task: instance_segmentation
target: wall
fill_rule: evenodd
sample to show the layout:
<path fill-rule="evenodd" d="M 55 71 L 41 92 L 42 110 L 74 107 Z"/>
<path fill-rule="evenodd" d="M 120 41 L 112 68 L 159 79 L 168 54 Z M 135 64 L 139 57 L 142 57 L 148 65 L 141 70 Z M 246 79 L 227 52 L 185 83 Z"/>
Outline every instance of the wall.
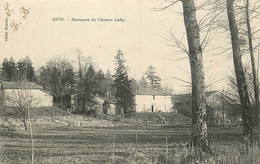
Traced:
<path fill-rule="evenodd" d="M 108 115 L 114 115 L 115 114 L 116 106 L 115 104 L 109 104 Z"/>
<path fill-rule="evenodd" d="M 37 89 L 28 89 L 27 91 L 23 89 L 6 89 L 4 90 L 5 100 L 5 105 L 10 106 L 14 106 L 10 100 L 11 99 L 14 101 L 12 102 L 19 100 L 17 99 L 25 98 L 25 93 L 29 96 L 28 100 L 29 99 L 33 100 L 32 106 L 35 107 L 52 106 L 53 106 L 53 96 L 41 90 Z"/>
<path fill-rule="evenodd" d="M 172 109 L 171 96 L 154 95 L 136 95 L 135 98 L 136 108 L 136 112 L 159 112 L 159 111 L 164 112 L 172 112 Z M 152 106 L 154 107 L 153 111 L 152 110 Z"/>

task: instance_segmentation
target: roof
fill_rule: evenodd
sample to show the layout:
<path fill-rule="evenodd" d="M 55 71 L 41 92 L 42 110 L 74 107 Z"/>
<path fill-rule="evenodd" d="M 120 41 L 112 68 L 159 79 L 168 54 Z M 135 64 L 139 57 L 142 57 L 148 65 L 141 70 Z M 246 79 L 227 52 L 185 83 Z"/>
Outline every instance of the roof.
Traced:
<path fill-rule="evenodd" d="M 43 88 L 43 87 L 39 85 L 34 82 L 1 82 L 2 86 L 0 87 L 3 89 L 25 89 L 27 86 L 27 89 L 38 89 L 42 90 Z"/>
<path fill-rule="evenodd" d="M 136 91 L 135 95 L 155 95 L 168 96 L 172 96 L 169 94 L 167 94 L 160 90 L 146 89 L 142 89 L 144 90 L 140 90 Z"/>
<path fill-rule="evenodd" d="M 178 94 L 173 96 L 173 100 L 176 102 L 191 102 L 192 100 L 192 93 L 187 93 L 189 94 Z M 213 94 L 219 92 L 217 91 L 209 91 L 205 92 L 205 94 L 206 98 L 212 95 Z"/>
<path fill-rule="evenodd" d="M 45 89 L 40 89 L 41 91 L 52 96 L 54 95 L 48 91 L 44 90 Z"/>
<path fill-rule="evenodd" d="M 205 94 L 206 97 L 210 96 L 215 93 L 221 93 L 218 91 L 209 91 L 205 92 Z M 192 93 L 187 93 L 189 94 L 177 94 L 174 96 L 179 97 L 188 97 L 192 96 Z"/>
<path fill-rule="evenodd" d="M 103 99 L 101 100 L 105 101 L 110 104 L 115 104 L 116 102 L 111 100 L 107 100 L 109 99 L 103 97 L 96 94 L 96 95 L 93 96 L 100 99 Z"/>
<path fill-rule="evenodd" d="M 187 102 L 191 102 L 192 100 L 192 94 L 190 93 L 188 94 L 179 94 L 175 95 L 172 97 L 174 101 L 178 103 L 178 102 L 180 103 Z M 215 90 L 216 91 L 209 91 L 205 92 L 205 94 L 206 98 L 207 98 L 215 94 L 219 94 L 222 98 L 226 99 L 231 100 L 228 96 L 223 94 L 223 93 L 220 92 Z"/>

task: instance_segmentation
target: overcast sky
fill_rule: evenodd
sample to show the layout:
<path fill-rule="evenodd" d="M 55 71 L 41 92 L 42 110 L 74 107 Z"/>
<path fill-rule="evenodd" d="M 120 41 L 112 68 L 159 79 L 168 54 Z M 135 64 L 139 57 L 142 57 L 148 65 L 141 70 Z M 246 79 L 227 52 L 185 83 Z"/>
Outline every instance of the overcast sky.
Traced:
<path fill-rule="evenodd" d="M 92 56 L 96 67 L 105 71 L 108 69 L 113 72 L 115 66 L 113 58 L 119 48 L 122 50 L 126 58 L 130 76 L 139 80 L 149 65 L 153 65 L 162 79 L 163 84 L 173 87 L 176 92 L 185 91 L 187 84 L 173 78 L 175 77 L 190 81 L 189 61 L 187 59 L 175 60 L 178 58 L 188 57 L 185 53 L 176 55 L 176 49 L 168 45 L 165 39 L 169 37 L 169 31 L 171 31 L 179 38 L 183 37 L 182 41 L 186 44 L 183 19 L 181 14 L 182 4 L 178 3 L 169 10 L 163 11 L 157 11 L 151 10 L 155 7 L 159 7 L 165 5 L 159 0 L 97 0 L 60 0 L 14 1 L 8 1 L 11 13 L 7 20 L 9 24 L 14 21 L 20 25 L 15 33 L 11 27 L 6 31 L 2 25 L 5 24 L 6 14 L 6 10 L 0 10 L 0 31 L 1 35 L 0 44 L 1 51 L 0 62 L 2 62 L 4 58 L 12 56 L 16 61 L 26 56 L 30 57 L 35 68 L 45 65 L 47 61 L 56 56 L 67 57 L 72 63 L 76 63 L 76 48 L 80 49 L 84 56 Z M 232 61 L 229 57 L 221 55 L 214 56 L 204 53 L 204 56 L 206 80 L 211 79 L 217 80 L 221 79 L 233 69 Z M 126 20 L 123 22 L 100 22 L 97 18 L 110 19 L 121 18 Z M 29 14 L 27 14 L 25 20 L 19 10 L 22 7 L 29 10 Z M 81 19 L 90 19 L 90 21 L 80 22 L 75 22 L 71 21 L 72 18 Z M 51 21 L 57 17 L 62 17 L 66 21 Z M 1 6 L 5 6 L 7 1 L 0 1 Z M 214 86 L 221 90 L 222 87 L 220 83 Z M 8 41 L 5 41 L 5 32 L 8 32 Z M 92 17 L 97 20 L 95 22 L 91 21 Z"/>

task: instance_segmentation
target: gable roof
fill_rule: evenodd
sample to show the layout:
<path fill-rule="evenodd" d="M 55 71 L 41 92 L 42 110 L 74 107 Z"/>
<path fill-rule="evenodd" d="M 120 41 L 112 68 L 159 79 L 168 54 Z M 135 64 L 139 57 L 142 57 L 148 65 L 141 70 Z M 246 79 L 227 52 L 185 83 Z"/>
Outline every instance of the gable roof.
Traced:
<path fill-rule="evenodd" d="M 163 92 L 160 90 L 147 89 L 144 89 L 136 91 L 135 95 L 153 95 L 168 96 L 172 96 L 169 94 L 167 94 Z"/>
<path fill-rule="evenodd" d="M 178 94 L 173 96 L 172 99 L 175 103 L 179 103 L 190 102 L 192 101 L 192 93 L 188 93 L 190 94 Z M 206 99 L 215 94 L 218 94 L 222 99 L 226 99 L 228 101 L 234 101 L 228 96 L 223 94 L 222 92 L 216 90 L 214 91 L 206 91 L 205 94 Z"/>
<path fill-rule="evenodd" d="M 97 94 L 93 95 L 95 97 L 93 98 L 99 99 L 110 104 L 115 104 L 116 102 L 112 100 L 110 100 L 101 96 L 100 96 Z"/>
<path fill-rule="evenodd" d="M 27 86 L 27 89 L 38 89 L 42 90 L 43 88 L 43 87 L 39 85 L 34 82 L 1 82 L 2 86 L 1 85 L 1 89 L 25 89 Z"/>

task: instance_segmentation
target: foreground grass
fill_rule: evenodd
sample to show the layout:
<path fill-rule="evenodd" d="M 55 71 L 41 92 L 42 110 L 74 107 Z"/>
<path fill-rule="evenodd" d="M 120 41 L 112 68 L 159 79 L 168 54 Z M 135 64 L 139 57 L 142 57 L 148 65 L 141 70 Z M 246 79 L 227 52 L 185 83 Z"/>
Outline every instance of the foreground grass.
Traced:
<path fill-rule="evenodd" d="M 35 163 L 192 163 L 196 162 L 191 157 L 195 153 L 186 147 L 190 134 L 190 127 L 128 127 L 127 129 L 123 127 L 109 128 L 100 128 L 44 127 L 33 127 L 35 151 Z M 242 136 L 242 128 L 209 128 L 209 139 L 213 149 L 214 155 L 208 158 L 207 163 L 255 163 L 259 162 L 259 149 L 255 149 L 250 155 L 245 155 L 241 152 L 243 148 L 241 144 Z M 31 149 L 29 131 L 9 131 L 6 128 L 0 127 L 1 148 L 0 163 L 30 163 Z"/>

